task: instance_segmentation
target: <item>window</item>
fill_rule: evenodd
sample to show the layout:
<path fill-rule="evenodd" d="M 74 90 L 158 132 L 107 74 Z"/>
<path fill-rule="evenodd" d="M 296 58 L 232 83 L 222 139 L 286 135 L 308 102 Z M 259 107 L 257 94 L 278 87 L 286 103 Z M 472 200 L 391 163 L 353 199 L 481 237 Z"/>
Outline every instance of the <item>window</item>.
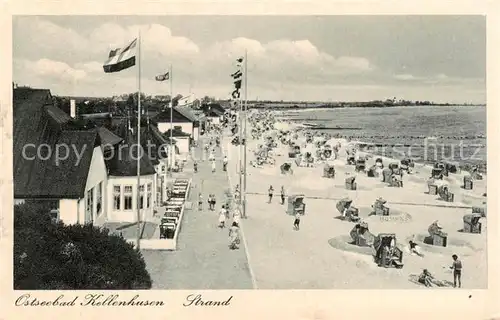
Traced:
<path fill-rule="evenodd" d="M 93 197 L 93 193 L 94 189 L 93 188 L 87 191 L 87 198 L 86 209 L 87 219 L 88 221 L 92 221 L 93 219 L 93 204 L 94 200 Z"/>
<path fill-rule="evenodd" d="M 121 186 L 113 186 L 114 208 L 113 206 L 114 210 L 121 210 Z"/>
<path fill-rule="evenodd" d="M 145 207 L 150 208 L 152 205 L 151 201 L 152 193 L 152 183 L 148 183 L 147 190 L 147 206 Z"/>
<path fill-rule="evenodd" d="M 132 210 L 132 205 L 133 191 L 132 186 L 124 186 L 124 210 Z"/>
<path fill-rule="evenodd" d="M 98 216 L 102 211 L 102 182 L 101 182 L 97 185 L 96 196 L 96 212 Z"/>
<path fill-rule="evenodd" d="M 139 200 L 140 209 L 143 209 L 144 207 L 144 195 L 145 189 L 144 191 L 145 186 L 143 185 L 142 184 L 139 188 L 139 194 L 140 192 L 139 197 L 140 197 Z"/>

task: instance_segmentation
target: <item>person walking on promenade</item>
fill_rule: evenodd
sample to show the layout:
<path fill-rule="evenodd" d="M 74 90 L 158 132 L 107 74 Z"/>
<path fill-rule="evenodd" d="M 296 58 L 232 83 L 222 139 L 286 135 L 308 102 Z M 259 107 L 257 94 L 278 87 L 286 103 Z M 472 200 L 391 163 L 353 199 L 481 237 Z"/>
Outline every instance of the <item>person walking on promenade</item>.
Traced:
<path fill-rule="evenodd" d="M 235 191 L 234 194 L 234 198 L 236 203 L 238 204 L 240 203 L 239 199 L 240 201 L 240 194 L 239 185 L 236 185 Z"/>
<path fill-rule="evenodd" d="M 216 171 L 216 164 L 215 160 L 212 160 L 212 173 L 215 173 Z"/>
<path fill-rule="evenodd" d="M 194 173 L 197 173 L 198 171 L 198 166 L 196 161 L 194 161 L 193 164 Z"/>
<path fill-rule="evenodd" d="M 227 168 L 228 160 L 227 156 L 224 156 L 223 161 L 223 171 L 227 171 Z"/>
<path fill-rule="evenodd" d="M 233 222 L 238 224 L 239 225 L 240 223 L 241 213 L 238 207 L 236 207 L 233 212 Z"/>
<path fill-rule="evenodd" d="M 225 227 L 226 215 L 226 210 L 224 205 L 223 205 L 219 213 L 219 228 L 221 228 L 221 229 Z"/>
<path fill-rule="evenodd" d="M 284 186 L 281 186 L 281 192 L 280 190 L 281 200 L 281 205 L 284 205 L 285 201 L 285 191 Z"/>
<path fill-rule="evenodd" d="M 207 201 L 208 202 L 209 210 L 213 210 L 212 194 L 209 194 Z"/>
<path fill-rule="evenodd" d="M 200 191 L 198 199 L 198 209 L 200 212 L 203 208 L 203 197 Z"/>
<path fill-rule="evenodd" d="M 272 185 L 271 184 L 268 190 L 268 194 L 269 198 L 268 203 L 271 203 L 272 201 L 272 200 L 274 189 Z"/>
<path fill-rule="evenodd" d="M 233 250 L 235 249 L 239 249 L 240 239 L 240 229 L 238 223 L 234 222 L 233 222 L 229 230 L 229 235 L 230 241 L 229 248 Z"/>
<path fill-rule="evenodd" d="M 216 198 L 214 194 L 212 194 L 211 203 L 213 212 L 215 210 L 216 202 Z"/>
<path fill-rule="evenodd" d="M 458 281 L 458 287 L 461 288 L 461 278 L 462 264 L 461 260 L 459 260 L 457 255 L 455 254 L 452 255 L 453 262 L 452 267 L 451 265 L 450 269 L 453 269 L 454 285 L 455 288 L 457 284 L 457 279 Z"/>
<path fill-rule="evenodd" d="M 294 230 L 298 231 L 300 228 L 300 221 L 301 217 L 300 213 L 296 213 L 295 215 L 294 226 Z"/>

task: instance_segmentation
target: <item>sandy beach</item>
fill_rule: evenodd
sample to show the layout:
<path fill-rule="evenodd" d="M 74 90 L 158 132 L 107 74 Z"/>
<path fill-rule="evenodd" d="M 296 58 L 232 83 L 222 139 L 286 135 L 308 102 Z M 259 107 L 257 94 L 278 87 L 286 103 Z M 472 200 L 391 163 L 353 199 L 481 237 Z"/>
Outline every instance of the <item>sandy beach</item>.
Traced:
<path fill-rule="evenodd" d="M 248 165 L 247 192 L 247 218 L 242 222 L 248 255 L 257 289 L 405 289 L 426 288 L 412 281 L 425 267 L 439 280 L 453 281 L 453 275 L 449 267 L 452 263 L 452 255 L 457 254 L 463 262 L 464 268 L 462 278 L 463 288 L 478 289 L 487 287 L 486 218 L 481 218 L 482 234 L 472 234 L 460 232 L 463 227 L 463 216 L 472 212 L 471 206 L 485 206 L 486 180 L 474 181 L 474 190 L 463 190 L 463 173 L 451 174 L 444 179 L 455 196 L 454 202 L 445 202 L 436 195 L 428 195 L 427 181 L 431 173 L 431 168 L 417 163 L 412 174 L 403 175 L 404 188 L 390 187 L 379 178 L 369 177 L 363 172 L 356 173 L 354 166 L 346 164 L 345 140 L 337 139 L 342 146 L 334 163 L 336 174 L 334 179 L 323 177 L 323 163 L 315 163 L 315 167 L 298 167 L 288 156 L 288 147 L 278 143 L 278 147 L 273 150 L 274 165 L 264 164 L 261 169 Z M 368 223 L 370 232 L 375 235 L 382 233 L 395 233 L 397 238 L 397 246 L 403 250 L 403 269 L 377 267 L 370 248 L 352 245 L 349 233 L 354 226 L 353 222 L 336 219 L 339 214 L 336 208 L 337 201 L 345 197 L 350 197 L 362 220 Z M 293 217 L 286 214 L 287 199 L 284 206 L 280 204 L 279 193 L 281 186 L 285 187 L 286 195 L 301 194 L 305 196 L 306 212 L 301 221 L 300 231 L 293 230 Z M 427 228 L 436 219 L 442 227 L 444 232 L 448 233 L 448 245 L 444 247 L 429 245 L 422 242 L 428 234 Z M 237 170 L 239 147 L 231 145 L 229 136 L 224 142 L 230 159 L 228 168 L 231 184 L 235 185 L 240 181 Z M 388 217 L 369 216 L 372 204 L 379 197 L 385 198 L 392 214 Z M 255 140 L 248 136 L 247 162 L 256 161 L 253 152 L 263 140 Z M 414 237 L 425 256 L 410 255 L 408 241 Z M 344 179 L 349 176 L 356 176 L 357 190 L 346 190 Z M 293 174 L 281 175 L 280 165 L 285 162 L 292 162 Z M 275 189 L 272 203 L 268 203 L 267 191 L 270 185 Z M 367 169 L 376 162 L 374 156 L 366 162 Z M 399 160 L 383 158 L 385 165 Z M 275 127 L 283 127 L 288 124 L 280 124 Z"/>

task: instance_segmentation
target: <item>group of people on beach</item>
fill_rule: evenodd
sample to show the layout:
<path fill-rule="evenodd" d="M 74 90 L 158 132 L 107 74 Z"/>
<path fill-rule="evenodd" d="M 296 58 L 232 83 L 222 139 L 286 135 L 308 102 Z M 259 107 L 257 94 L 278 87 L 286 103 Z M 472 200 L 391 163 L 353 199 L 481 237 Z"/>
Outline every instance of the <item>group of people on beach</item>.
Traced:
<path fill-rule="evenodd" d="M 259 148 L 255 155 L 261 158 L 264 153 L 264 158 L 269 156 L 270 152 L 273 148 L 274 142 L 280 142 L 285 145 L 293 140 L 297 140 L 297 133 L 293 130 L 289 131 L 286 135 L 280 135 L 280 130 L 275 129 L 273 125 L 275 121 L 272 114 L 268 112 L 259 112 L 250 117 L 250 121 L 252 125 L 251 136 L 254 139 L 263 139 L 266 149 L 259 145 L 260 149 Z M 454 286 L 461 287 L 462 263 L 456 254 L 452 255 L 453 263 L 450 268 L 453 270 Z M 418 281 L 427 286 L 442 284 L 433 277 L 426 268 L 419 277 Z M 415 238 L 409 241 L 408 246 L 410 253 L 421 257 L 424 257 L 421 247 L 416 243 Z M 275 193 L 274 187 L 271 184 L 268 189 L 268 203 L 271 204 Z M 295 214 L 293 225 L 295 230 L 299 230 L 301 214 Z M 285 201 L 285 187 L 282 185 L 280 194 L 281 196 L 281 204 L 283 205 Z M 313 142 L 316 136 L 309 135 L 305 131 L 305 136 L 309 142 Z M 399 176 L 393 178 L 402 186 L 402 169 Z M 335 146 L 335 155 L 341 146 L 339 144 Z M 358 153 L 355 149 L 354 155 Z M 330 138 L 326 136 L 323 138 L 327 139 Z M 378 162 L 376 165 L 380 165 Z"/>
<path fill-rule="evenodd" d="M 426 286 L 427 287 L 431 287 L 436 286 L 441 287 L 448 286 L 445 282 L 437 279 L 425 268 L 418 278 L 418 282 Z M 461 288 L 462 263 L 456 254 L 452 255 L 453 262 L 449 269 L 453 270 L 453 287 L 457 288 L 457 283 L 459 288 Z"/>

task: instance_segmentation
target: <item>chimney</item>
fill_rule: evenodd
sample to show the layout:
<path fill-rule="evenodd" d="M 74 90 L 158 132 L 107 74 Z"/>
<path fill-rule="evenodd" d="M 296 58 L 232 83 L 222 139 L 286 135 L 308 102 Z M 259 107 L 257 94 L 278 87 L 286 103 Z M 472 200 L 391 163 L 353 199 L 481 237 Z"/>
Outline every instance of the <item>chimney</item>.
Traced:
<path fill-rule="evenodd" d="M 71 99 L 70 102 L 70 115 L 72 119 L 76 118 L 76 103 L 74 99 Z"/>

